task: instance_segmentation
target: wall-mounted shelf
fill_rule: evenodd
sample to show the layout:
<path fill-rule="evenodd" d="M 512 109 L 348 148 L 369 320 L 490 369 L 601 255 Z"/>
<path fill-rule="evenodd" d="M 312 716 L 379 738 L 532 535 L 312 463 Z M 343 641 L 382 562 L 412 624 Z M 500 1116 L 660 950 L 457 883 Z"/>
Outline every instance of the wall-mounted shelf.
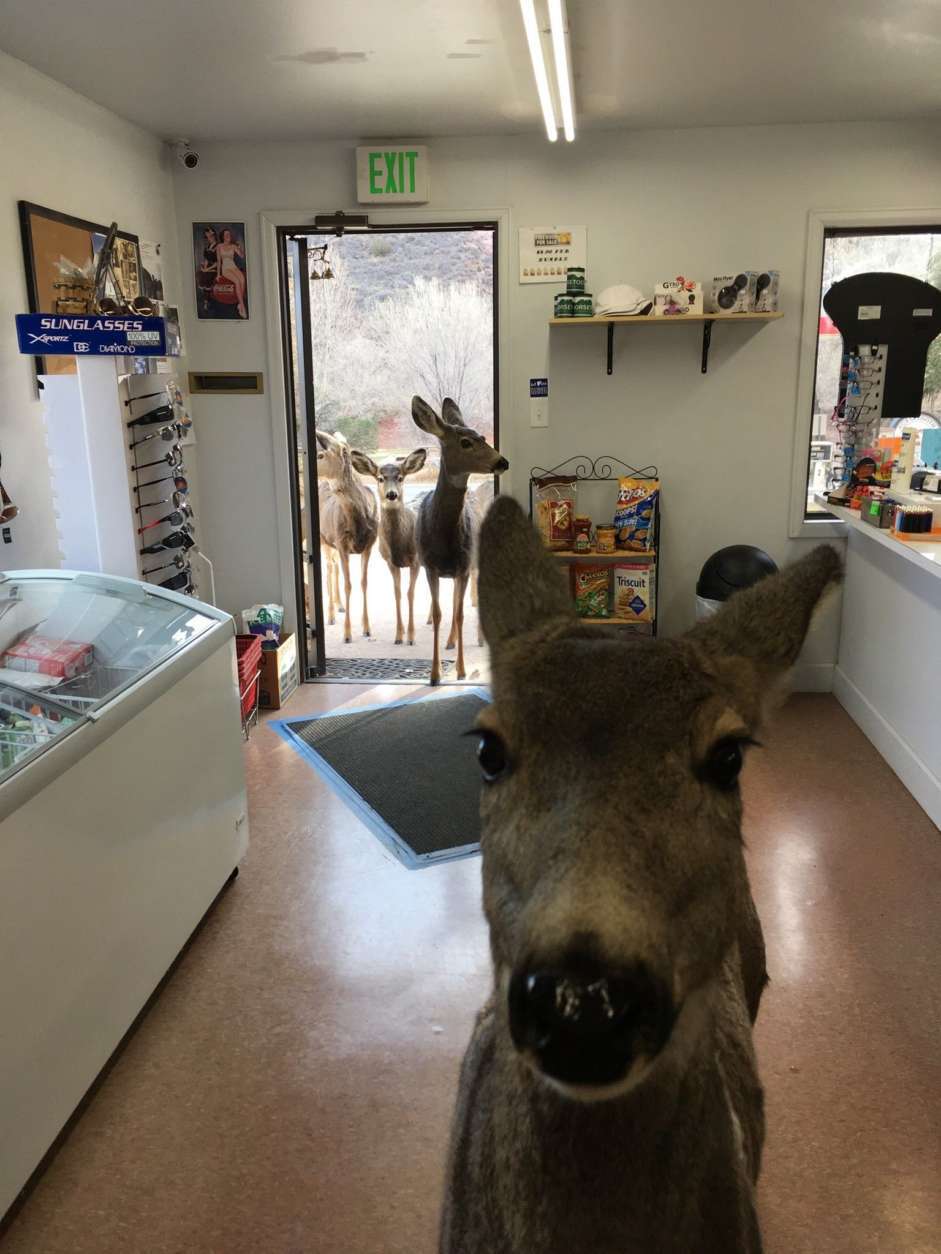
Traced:
<path fill-rule="evenodd" d="M 607 330 L 607 345 L 606 366 L 608 375 L 613 374 L 613 347 L 614 329 L 616 325 L 635 326 L 639 325 L 658 326 L 671 326 L 695 324 L 702 324 L 703 328 L 701 372 L 707 374 L 709 350 L 711 345 L 712 327 L 715 322 L 738 323 L 764 323 L 774 321 L 784 317 L 782 312 L 769 313 L 716 314 L 657 316 L 607 316 L 552 318 L 548 321 L 550 326 L 605 326 Z"/>
<path fill-rule="evenodd" d="M 550 556 L 556 559 L 569 562 L 598 561 L 605 561 L 623 564 L 651 565 L 657 560 L 656 550 L 644 551 L 618 549 L 613 552 L 601 552 L 594 550 L 583 552 L 572 550 L 547 550 Z"/>

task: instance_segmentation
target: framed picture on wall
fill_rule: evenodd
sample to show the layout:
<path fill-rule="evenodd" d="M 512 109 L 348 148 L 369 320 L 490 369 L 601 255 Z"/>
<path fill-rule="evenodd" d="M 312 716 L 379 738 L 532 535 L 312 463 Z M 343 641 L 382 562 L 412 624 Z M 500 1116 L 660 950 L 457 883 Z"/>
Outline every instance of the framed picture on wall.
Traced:
<path fill-rule="evenodd" d="M 96 267 L 99 253 L 109 234 L 110 228 L 21 200 L 19 208 L 29 309 L 31 313 L 84 314 L 92 311 Z M 114 271 L 121 285 L 121 294 L 128 303 L 141 295 L 141 270 L 138 237 L 120 230 L 115 239 L 113 255 Z M 63 374 L 75 372 L 75 358 L 51 356 L 37 359 L 37 373 Z"/>
<path fill-rule="evenodd" d="M 197 310 L 198 318 L 218 320 L 246 320 L 249 316 L 249 301 L 244 222 L 200 222 L 193 225 L 194 270 Z"/>

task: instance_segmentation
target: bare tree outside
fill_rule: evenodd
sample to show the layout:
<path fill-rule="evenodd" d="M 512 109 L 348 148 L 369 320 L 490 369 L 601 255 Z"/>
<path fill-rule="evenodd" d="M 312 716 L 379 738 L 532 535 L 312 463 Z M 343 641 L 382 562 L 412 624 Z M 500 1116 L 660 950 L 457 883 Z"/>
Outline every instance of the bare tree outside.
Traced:
<path fill-rule="evenodd" d="M 349 234 L 338 239 L 319 237 L 327 242 L 332 279 L 310 278 L 310 301 L 313 381 L 317 424 L 322 430 L 342 432 L 352 444 L 379 458 L 404 454 L 421 441 L 410 415 L 411 395 L 418 394 L 437 407 L 448 394 L 459 403 L 468 421 L 491 441 L 494 433 L 493 233 L 467 229 L 451 231 Z M 435 473 L 429 464 L 424 477 Z"/>

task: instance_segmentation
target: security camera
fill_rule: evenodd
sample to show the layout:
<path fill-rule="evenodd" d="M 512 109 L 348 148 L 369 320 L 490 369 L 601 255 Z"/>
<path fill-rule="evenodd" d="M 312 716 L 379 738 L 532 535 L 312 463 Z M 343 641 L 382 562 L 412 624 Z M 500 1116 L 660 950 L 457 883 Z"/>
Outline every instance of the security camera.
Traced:
<path fill-rule="evenodd" d="M 198 166 L 199 160 L 199 155 L 190 145 L 189 140 L 181 139 L 173 142 L 171 146 L 178 161 L 186 170 L 193 170 Z"/>

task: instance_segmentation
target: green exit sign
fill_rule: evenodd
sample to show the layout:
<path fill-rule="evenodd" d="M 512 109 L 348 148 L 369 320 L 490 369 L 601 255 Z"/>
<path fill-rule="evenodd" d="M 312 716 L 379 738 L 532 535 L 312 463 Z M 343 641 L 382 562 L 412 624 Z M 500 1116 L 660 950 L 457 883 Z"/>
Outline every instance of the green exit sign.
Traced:
<path fill-rule="evenodd" d="M 430 179 L 428 149 L 423 145 L 356 147 L 357 198 L 360 203 L 426 203 L 430 198 Z"/>

